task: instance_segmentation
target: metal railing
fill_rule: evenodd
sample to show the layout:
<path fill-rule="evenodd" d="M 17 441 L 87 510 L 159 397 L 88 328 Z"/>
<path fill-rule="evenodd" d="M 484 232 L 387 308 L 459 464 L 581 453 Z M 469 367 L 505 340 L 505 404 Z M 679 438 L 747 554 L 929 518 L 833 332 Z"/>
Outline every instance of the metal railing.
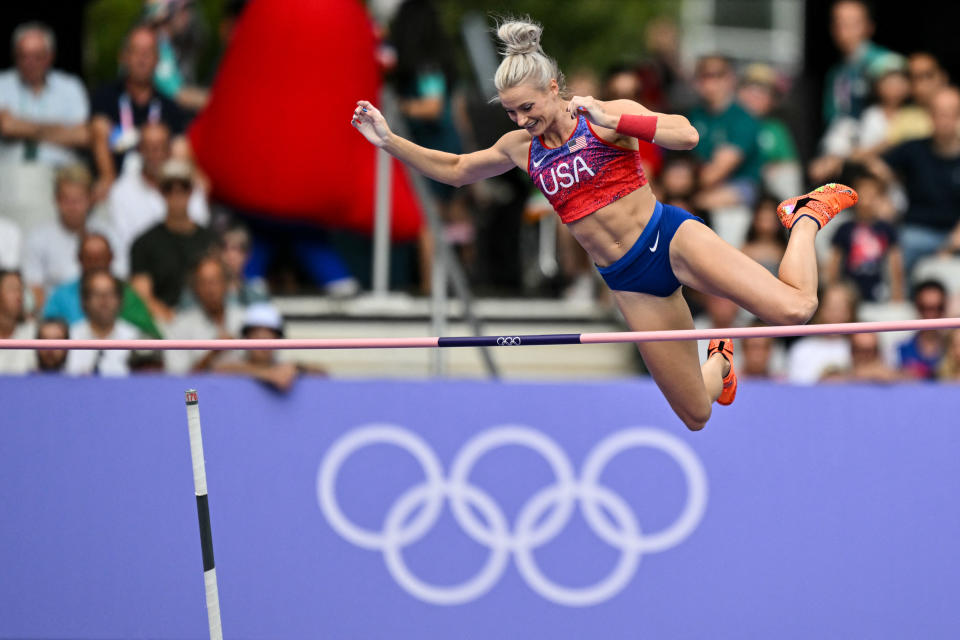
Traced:
<path fill-rule="evenodd" d="M 444 226 L 438 205 L 423 176 L 413 171 L 406 171 L 429 227 L 433 241 L 434 252 L 431 269 L 431 328 L 434 335 L 441 336 L 446 331 L 448 284 L 462 304 L 464 317 L 475 336 L 484 335 L 483 326 L 473 307 L 473 297 L 466 274 L 444 234 Z M 392 167 L 391 156 L 381 149 L 377 149 L 375 189 L 375 219 L 373 239 L 373 296 L 386 297 L 389 289 L 389 271 Z M 399 110 L 397 98 L 388 87 L 383 87 L 379 108 L 395 133 L 409 139 L 409 131 Z M 499 370 L 488 348 L 480 347 L 479 350 L 486 370 L 491 377 L 499 377 Z M 432 356 L 431 373 L 438 376 L 444 375 L 445 363 L 443 351 L 437 349 Z"/>

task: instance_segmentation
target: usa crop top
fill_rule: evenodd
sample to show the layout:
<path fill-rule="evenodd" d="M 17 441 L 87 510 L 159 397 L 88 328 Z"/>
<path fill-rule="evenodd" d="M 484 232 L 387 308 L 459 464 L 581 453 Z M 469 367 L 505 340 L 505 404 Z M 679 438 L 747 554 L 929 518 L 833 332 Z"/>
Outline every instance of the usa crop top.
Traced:
<path fill-rule="evenodd" d="M 605 141 L 596 134 L 585 117 L 581 115 L 574 131 L 565 143 L 555 148 L 547 147 L 539 136 L 532 140 L 528 160 L 528 174 L 559 215 L 563 223 L 569 223 L 584 217 L 638 189 L 647 183 L 638 151 L 622 148 Z"/>

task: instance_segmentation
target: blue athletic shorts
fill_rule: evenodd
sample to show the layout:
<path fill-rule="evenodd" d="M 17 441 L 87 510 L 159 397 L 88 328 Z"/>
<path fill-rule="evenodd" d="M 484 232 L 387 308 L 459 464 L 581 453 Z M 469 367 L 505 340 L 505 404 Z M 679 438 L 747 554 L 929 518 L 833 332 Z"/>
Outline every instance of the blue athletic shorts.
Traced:
<path fill-rule="evenodd" d="M 673 273 L 669 258 L 669 246 L 679 226 L 686 220 L 693 219 L 702 223 L 703 220 L 678 207 L 663 204 L 658 201 L 648 223 L 639 238 L 626 254 L 609 266 L 597 268 L 611 290 L 632 291 L 666 297 L 672 294 L 681 284 Z"/>

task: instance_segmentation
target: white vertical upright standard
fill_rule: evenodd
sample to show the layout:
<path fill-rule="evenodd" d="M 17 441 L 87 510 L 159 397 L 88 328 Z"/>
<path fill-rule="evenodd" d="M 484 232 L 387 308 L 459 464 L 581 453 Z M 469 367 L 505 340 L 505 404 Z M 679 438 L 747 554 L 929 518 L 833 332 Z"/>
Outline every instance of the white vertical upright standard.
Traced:
<path fill-rule="evenodd" d="M 373 296 L 385 296 L 388 292 L 389 284 L 391 216 L 392 176 L 392 158 L 385 150 L 378 148 L 376 154 L 375 194 L 372 281 Z"/>
<path fill-rule="evenodd" d="M 447 286 L 448 282 L 447 269 L 447 253 L 442 246 L 434 252 L 432 266 L 431 298 L 432 320 L 431 325 L 433 335 L 442 336 L 446 333 L 447 301 Z M 445 359 L 442 349 L 435 349 L 431 357 L 431 375 L 438 377 L 445 375 Z"/>
<path fill-rule="evenodd" d="M 206 599 L 209 627 L 210 640 L 222 640 L 222 634 L 218 593 L 213 552 L 204 457 L 199 414 L 197 391 L 192 389 L 185 392 L 186 407 L 189 431 L 189 436 L 200 532 Z"/>

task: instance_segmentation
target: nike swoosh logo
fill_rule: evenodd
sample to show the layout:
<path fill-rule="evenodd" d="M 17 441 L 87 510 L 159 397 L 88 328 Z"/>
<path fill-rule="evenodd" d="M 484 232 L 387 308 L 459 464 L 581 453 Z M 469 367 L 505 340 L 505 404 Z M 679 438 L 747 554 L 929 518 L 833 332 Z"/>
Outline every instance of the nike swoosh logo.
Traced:
<path fill-rule="evenodd" d="M 654 245 L 649 249 L 651 252 L 655 252 L 657 249 L 659 241 L 659 232 L 658 230 Z"/>
<path fill-rule="evenodd" d="M 535 168 L 538 167 L 545 161 L 546 157 L 545 155 L 539 162 L 532 162 L 532 163 Z"/>

